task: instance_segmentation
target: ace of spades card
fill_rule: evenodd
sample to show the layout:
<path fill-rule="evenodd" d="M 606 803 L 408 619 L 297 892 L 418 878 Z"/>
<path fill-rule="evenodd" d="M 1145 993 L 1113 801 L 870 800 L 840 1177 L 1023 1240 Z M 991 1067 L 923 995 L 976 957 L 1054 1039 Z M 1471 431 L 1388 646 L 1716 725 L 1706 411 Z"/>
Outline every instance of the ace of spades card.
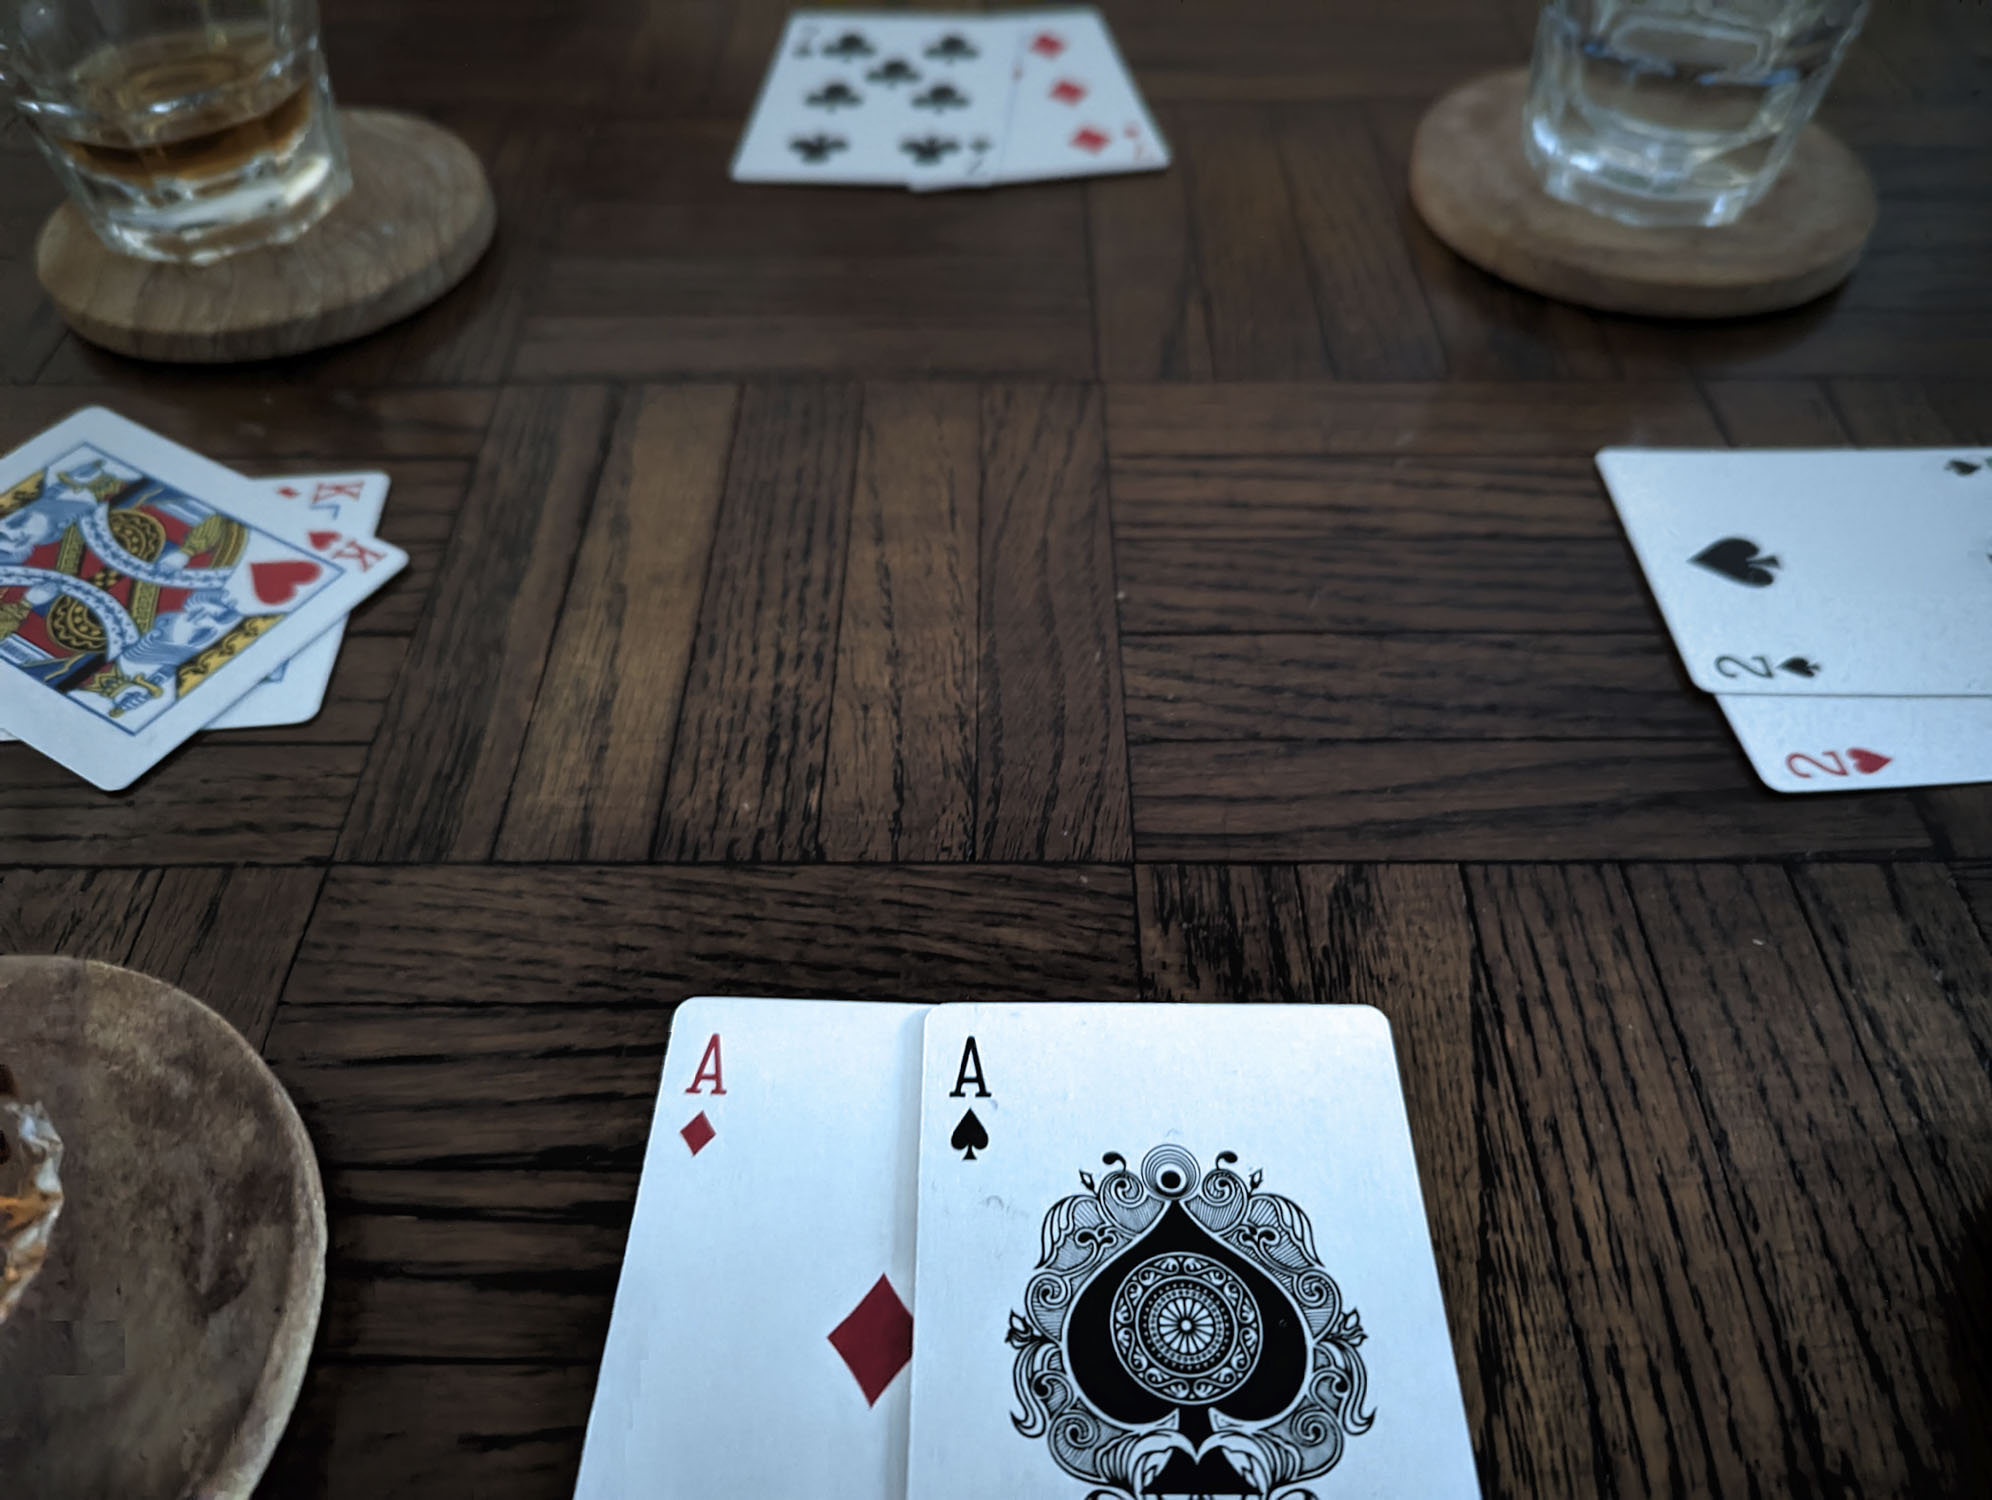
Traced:
<path fill-rule="evenodd" d="M 955 1005 L 936 1008 L 925 1021 L 909 1494 L 961 1500 L 1141 1500 L 1147 1497 L 1472 1496 L 1479 1492 L 1386 1019 L 1368 1006 Z"/>
<path fill-rule="evenodd" d="M 913 1229 L 921 1006 L 700 997 L 676 1010 L 582 1461 L 575 1500 L 712 1500 L 729 1496 L 810 1497 L 814 1500 L 903 1500 L 914 1284 Z"/>

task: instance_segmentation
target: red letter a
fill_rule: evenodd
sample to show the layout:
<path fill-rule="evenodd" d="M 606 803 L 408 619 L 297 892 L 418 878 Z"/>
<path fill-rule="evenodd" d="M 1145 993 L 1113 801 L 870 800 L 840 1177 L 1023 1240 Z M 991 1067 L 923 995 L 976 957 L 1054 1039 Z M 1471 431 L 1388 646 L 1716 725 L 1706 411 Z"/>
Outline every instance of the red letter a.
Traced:
<path fill-rule="evenodd" d="M 697 1071 L 690 1087 L 685 1091 L 689 1094 L 699 1094 L 701 1084 L 708 1081 L 712 1084 L 711 1092 L 715 1095 L 724 1095 L 726 1091 L 723 1085 L 720 1036 L 716 1032 L 710 1038 L 701 1057 Z"/>

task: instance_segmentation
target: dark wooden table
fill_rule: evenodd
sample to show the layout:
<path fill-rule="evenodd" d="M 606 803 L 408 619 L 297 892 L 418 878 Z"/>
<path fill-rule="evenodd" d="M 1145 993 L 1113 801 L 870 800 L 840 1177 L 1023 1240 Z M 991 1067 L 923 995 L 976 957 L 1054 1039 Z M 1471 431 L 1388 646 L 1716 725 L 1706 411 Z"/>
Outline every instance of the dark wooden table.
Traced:
<path fill-rule="evenodd" d="M 724 168 L 786 7 L 768 0 L 325 0 L 333 74 L 346 100 L 422 109 L 460 129 L 488 161 L 501 201 L 500 243 L 469 285 L 419 319 L 340 351 L 269 367 L 209 373 L 123 363 L 67 338 L 33 286 L 28 247 L 56 190 L 17 130 L 0 153 L 0 441 L 98 401 L 258 473 L 381 465 L 395 478 L 384 528 L 414 564 L 354 619 L 325 712 L 306 727 L 203 737 L 124 795 L 105 796 L 17 745 L 0 757 L 0 944 L 134 964 L 205 996 L 258 1043 L 296 1099 L 322 1155 L 334 1240 L 318 1358 L 265 1496 L 561 1498 L 572 1485 L 673 1002 L 697 992 L 945 999 L 1368 1001 L 1393 1019 L 1475 1446 L 1488 1495 L 1984 1495 L 1992 1483 L 1992 792 L 1981 788 L 1790 799 L 1766 792 L 1678 665 L 1590 465 L 1601 444 L 1992 444 L 1992 11 L 1971 0 L 1886 0 L 1826 111 L 1878 176 L 1883 216 L 1866 263 L 1839 296 L 1791 315 L 1703 330 L 1595 316 L 1510 290 L 1449 257 L 1407 214 L 1404 157 L 1420 109 L 1444 87 L 1526 55 L 1531 0 L 1120 0 L 1105 7 L 1178 155 L 1167 175 L 951 195 L 733 187 Z"/>

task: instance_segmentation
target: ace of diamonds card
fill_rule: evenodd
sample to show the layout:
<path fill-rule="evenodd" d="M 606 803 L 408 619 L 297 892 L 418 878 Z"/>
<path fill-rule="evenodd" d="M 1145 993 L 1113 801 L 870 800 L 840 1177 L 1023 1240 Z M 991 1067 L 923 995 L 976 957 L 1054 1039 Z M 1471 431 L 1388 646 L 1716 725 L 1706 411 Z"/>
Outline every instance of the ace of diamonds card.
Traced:
<path fill-rule="evenodd" d="M 912 1343 L 913 1223 L 921 1006 L 703 997 L 684 1002 L 675 1015 L 576 1492 L 577 1500 L 722 1500 L 726 1497 L 807 1497 L 812 1500 L 901 1500 L 905 1495 L 907 1365 Z"/>

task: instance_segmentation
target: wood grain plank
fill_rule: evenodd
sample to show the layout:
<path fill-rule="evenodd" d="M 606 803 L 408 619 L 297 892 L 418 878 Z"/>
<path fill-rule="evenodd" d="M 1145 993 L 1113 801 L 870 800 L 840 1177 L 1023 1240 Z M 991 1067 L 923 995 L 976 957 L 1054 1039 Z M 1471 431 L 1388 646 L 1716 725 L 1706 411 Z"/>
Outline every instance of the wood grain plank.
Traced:
<path fill-rule="evenodd" d="M 197 451 L 284 462 L 286 469 L 350 469 L 403 458 L 465 458 L 476 454 L 494 408 L 494 392 L 480 389 L 322 390 L 272 383 L 259 365 L 253 371 L 178 367 L 171 383 L 159 383 L 152 365 L 117 360 L 110 367 L 121 380 L 80 385 L 41 385 L 11 390 L 0 416 L 0 448 L 10 448 L 83 406 L 104 405 Z"/>
<path fill-rule="evenodd" d="M 1980 933 L 1992 943 L 1992 860 L 1966 860 L 1953 863 L 1950 867 L 1953 882 L 1977 921 Z"/>
<path fill-rule="evenodd" d="M 285 864 L 328 859 L 360 777 L 365 750 L 351 745 L 242 745 L 216 734 L 190 744 L 147 773 L 130 790 L 109 796 L 22 744 L 0 745 L 0 862 L 83 864 Z"/>
<path fill-rule="evenodd" d="M 1170 865 L 1140 864 L 1134 870 L 1141 939 L 1142 1000 L 1153 1002 L 1247 1003 L 1313 1003 L 1326 999 L 1310 951 L 1299 883 L 1293 868 L 1280 866 Z"/>
<path fill-rule="evenodd" d="M 978 856 L 994 860 L 1119 860 L 1131 857 L 1123 706 L 1100 401 L 1096 391 L 1066 388 L 998 388 L 985 392 L 982 419 L 981 645 L 978 717 Z"/>
<path fill-rule="evenodd" d="M 505 392 L 426 614 L 415 637 L 339 844 L 345 859 L 481 858 L 490 856 L 503 810 L 612 420 L 611 399 L 598 388 L 522 389 Z"/>
<path fill-rule="evenodd" d="M 1954 309 L 1879 307 L 1834 302 L 1754 319 L 1694 326 L 1620 320 L 1610 325 L 1613 346 L 1627 375 L 1636 376 L 1680 369 L 1712 377 L 1900 377 L 1912 378 L 1992 377 L 1992 310 L 1981 307 Z"/>
<path fill-rule="evenodd" d="M 174 984 L 221 1014 L 255 1047 L 262 1047 L 277 1007 L 279 996 L 317 898 L 324 871 L 312 867 L 166 869 L 128 959 L 128 965 Z"/>
<path fill-rule="evenodd" d="M 1937 1252 L 1963 1227 L 1932 1215 L 1859 1035 L 1786 874 L 1774 867 L 1633 867 L 1627 875 L 1646 940 L 1668 994 L 1683 1059 L 1694 1075 L 1756 1273 L 1785 1339 L 1794 1346 L 1793 1372 L 1821 1452 L 1820 1470 L 1853 1493 L 1958 1493 L 1963 1455 L 1984 1449 L 1983 1427 L 1968 1418 L 1977 1390 L 1948 1365 L 1949 1342 L 1965 1297 Z"/>
<path fill-rule="evenodd" d="M 1137 978 L 1133 892 L 1127 870 L 1104 867 L 557 867 L 335 867 L 317 906 L 265 1049 L 330 1165 L 437 1169 L 636 1170 L 647 1135 L 658 1068 L 676 1001 L 703 992 L 921 999 L 1104 999 L 1133 993 Z"/>
<path fill-rule="evenodd" d="M 1328 454 L 1509 455 L 1587 456 L 1603 445 L 1720 446 L 1721 434 L 1694 386 L 1682 381 L 1498 383 L 1462 381 L 1441 384 L 1320 382 L 1116 385 L 1108 390 L 1108 435 L 1116 463 L 1125 458 L 1315 456 Z"/>
<path fill-rule="evenodd" d="M 1902 1164 L 1917 1178 L 1933 1218 L 1948 1235 L 1944 1250 L 1978 1286 L 1992 1286 L 1992 1245 L 1972 1224 L 1973 1215 L 1992 1197 L 1992 1018 L 1982 1000 L 1992 992 L 1992 956 L 1948 873 L 1937 865 L 1905 864 L 1883 869 L 1865 865 L 1800 868 L 1793 882 L 1847 1007 L 1847 1014 L 1901 1145 Z M 1976 1361 L 1975 1390 L 1992 1381 L 1992 1364 Z M 1983 1318 L 1992 1302 L 1981 1301 L 1966 1310 Z"/>
<path fill-rule="evenodd" d="M 1992 381 L 1917 381 L 1843 379 L 1826 382 L 1833 401 L 1855 443 L 1867 446 L 1945 446 L 1953 444 L 1992 445 Z"/>
<path fill-rule="evenodd" d="M 1810 801 L 1802 807 L 1764 792 L 1736 751 L 1725 742 L 1627 741 L 1139 743 L 1131 747 L 1136 840 L 1144 858 L 1197 860 L 1739 858 L 1828 853 L 1928 854 L 1929 839 L 1906 793 Z"/>
<path fill-rule="evenodd" d="M 1597 1491 L 1624 1496 L 1815 1493 L 1822 1481 L 1817 1423 L 1790 1376 L 1796 1350 L 1772 1318 L 1725 1187 L 1725 1160 L 1707 1122 L 1658 977 L 1640 939 L 1637 914 L 1617 870 L 1524 865 L 1469 870 L 1467 879 L 1487 981 L 1488 1018 L 1515 1083 L 1514 1103 L 1580 1336 L 1573 1354 L 1596 1429 Z"/>
<path fill-rule="evenodd" d="M 701 993 L 840 995 L 939 1002 L 972 997 L 1001 1000 L 1105 998 L 1131 988 L 1136 973 L 1131 879 L 1125 870 L 1102 866 L 973 866 L 334 867 L 285 994 L 284 1020 L 313 1005 L 402 1002 L 469 1011 L 492 1005 L 633 1005 L 647 1011 Z"/>
<path fill-rule="evenodd" d="M 300 1401 L 257 1494 L 267 1500 L 339 1500 L 349 1496 L 462 1495 L 482 1500 L 543 1500 L 571 1494 L 595 1382 L 592 1365 L 442 1363 L 390 1366 L 313 1361 Z"/>
<path fill-rule="evenodd" d="M 980 408 L 976 391 L 960 387 L 873 386 L 865 392 L 842 602 L 820 845 L 827 859 L 879 862 L 966 859 L 974 855 L 981 491 Z"/>
<path fill-rule="evenodd" d="M 1652 635 L 1463 633 L 1399 637 L 1339 634 L 1295 635 L 1136 635 L 1123 640 L 1129 741 L 1136 744 L 1162 740 L 1204 741 L 1372 739 L 1687 739 L 1709 744 L 1723 733 L 1715 705 L 1686 686 L 1664 641 Z"/>
<path fill-rule="evenodd" d="M 1421 1186 L 1484 1490 L 1489 1495 L 1586 1495 L 1599 1492 L 1595 1464 L 1598 1428 L 1578 1349 L 1588 1331 L 1577 1326 L 1548 1230 L 1513 1080 L 1502 1052 L 1458 872 L 1448 866 L 1396 865 L 1371 867 L 1310 866 L 1299 871 L 1308 927 L 1325 993 L 1333 999 L 1373 1005 L 1389 1016 L 1421 1178 Z"/>
<path fill-rule="evenodd" d="M 1325 346 L 1335 373 L 1343 379 L 1424 380 L 1441 378 L 1448 372 L 1446 355 L 1406 246 L 1408 215 L 1393 177 L 1388 181 L 1361 108 L 1346 105 L 1290 109 L 1282 113 L 1277 132 L 1277 150 L 1291 194 Z"/>
<path fill-rule="evenodd" d="M 1133 536 L 1120 539 L 1117 549 L 1122 625 L 1132 635 L 1156 632 L 1414 631 L 1615 632 L 1659 631 L 1630 552 L 1619 539 L 1476 537 L 1418 545 L 1326 521 L 1313 536 L 1258 537 L 1245 530 L 1230 539 L 1198 542 Z"/>
<path fill-rule="evenodd" d="M 1202 285 L 1184 176 L 1175 170 L 1104 178 L 1086 186 L 1100 378 L 1107 380 L 1210 380 L 1214 374 L 1205 291 Z M 1165 112 L 1160 128 L 1172 132 L 1171 117 Z"/>
<path fill-rule="evenodd" d="M 1176 538 L 1215 543 L 1240 534 L 1257 538 L 1317 536 L 1331 527 L 1430 545 L 1463 537 L 1530 538 L 1614 538 L 1620 531 L 1589 454 L 1578 457 L 1479 457 L 1413 454 L 1372 458 L 1293 454 L 1131 455 L 1116 449 L 1111 463 L 1116 538 Z"/>
<path fill-rule="evenodd" d="M 496 844 L 499 859 L 644 859 L 656 830 L 718 513 L 737 404 L 732 387 L 649 388 L 625 404 L 566 594 Z"/>
<path fill-rule="evenodd" d="M 59 954 L 125 964 L 159 886 L 159 872 L 130 869 L 94 870 L 66 868 L 44 869 L 18 867 L 0 870 L 0 952 L 11 954 Z"/>
<path fill-rule="evenodd" d="M 1705 381 L 1703 388 L 1730 445 L 1740 447 L 1795 447 L 1834 448 L 1848 445 L 1848 434 L 1833 406 L 1831 397 L 1823 382 L 1773 380 Z"/>
<path fill-rule="evenodd" d="M 1183 175 L 1206 303 L 1213 372 L 1219 380 L 1303 380 L 1331 374 L 1303 254 L 1291 194 L 1283 173 L 1271 114 L 1255 107 L 1201 106 L 1171 112 L 1175 164 L 1172 170 Z"/>
<path fill-rule="evenodd" d="M 820 858 L 819 825 L 859 415 L 859 394 L 847 387 L 749 387 L 743 395 L 713 545 L 714 562 L 702 603 L 677 738 L 655 842 L 656 857 L 681 861 Z"/>
<path fill-rule="evenodd" d="M 1163 8 L 1137 0 L 1114 0 L 1103 8 L 1145 94 L 1150 100 L 1263 101 L 1351 100 L 1383 95 L 1426 101 L 1479 73 L 1512 65 L 1526 50 L 1517 48 L 1496 7 L 1477 0 L 1429 0 L 1415 7 L 1383 8 L 1356 0 L 1317 0 L 1305 5 L 1255 5 L 1247 11 L 1225 0 L 1177 0 Z"/>
<path fill-rule="evenodd" d="M 784 316 L 685 311 L 667 314 L 532 315 L 526 322 L 512 374 L 530 380 L 620 379 L 625 380 L 714 379 L 810 375 L 828 378 L 914 379 L 923 377 L 1083 379 L 1094 372 L 1089 310 L 1077 296 L 1057 308 L 1015 321 L 986 321 L 969 315 L 928 317 L 898 325 L 839 312 Z M 988 281 L 980 267 L 966 267 L 953 278 L 957 284 Z M 576 268 L 574 279 L 592 284 L 600 277 L 600 267 Z M 689 309 L 700 304 L 703 293 L 691 289 L 675 295 Z M 841 294 L 829 289 L 820 294 L 825 305 L 837 307 Z"/>
<path fill-rule="evenodd" d="M 672 1007 L 668 1002 L 606 1007 L 577 998 L 559 1005 L 502 1007 L 483 1013 L 396 1000 L 296 1006 L 286 997 L 265 1047 L 269 1062 L 297 1104 L 322 1161 L 336 1164 L 464 1170 L 529 1167 L 634 1169 L 641 1163 Z M 520 1349 L 487 1347 L 473 1351 L 486 1357 L 520 1357 Z"/>
<path fill-rule="evenodd" d="M 525 319 L 513 374 L 522 378 L 673 378 L 760 373 L 911 378 L 936 374 L 1092 378 L 1094 341 L 1084 195 L 1057 184 L 907 199 L 840 189 L 741 187 L 725 179 L 737 129 L 707 123 L 626 125 L 600 134 L 567 193 L 578 202 L 574 223 L 552 246 Z"/>
<path fill-rule="evenodd" d="M 474 1359 L 591 1364 L 601 1348 L 621 1264 L 638 1180 L 635 1171 L 362 1169 L 332 1171 L 326 1186 L 331 1231 L 328 1300 L 318 1347 L 323 1358 L 377 1361 Z"/>

